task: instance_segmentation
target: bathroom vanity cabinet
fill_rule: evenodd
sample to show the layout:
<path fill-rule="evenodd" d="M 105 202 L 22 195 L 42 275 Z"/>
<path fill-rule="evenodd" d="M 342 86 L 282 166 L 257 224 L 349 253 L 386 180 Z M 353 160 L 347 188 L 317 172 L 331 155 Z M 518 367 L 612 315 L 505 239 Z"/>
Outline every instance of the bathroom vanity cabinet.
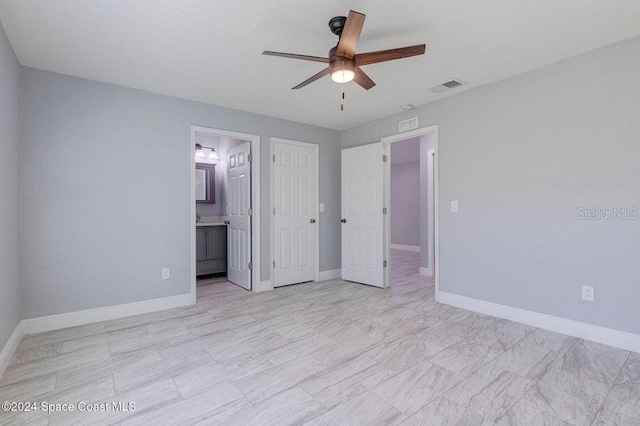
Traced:
<path fill-rule="evenodd" d="M 223 224 L 219 225 L 196 226 L 196 275 L 200 275 L 216 273 L 224 273 L 227 269 L 227 226 Z"/>

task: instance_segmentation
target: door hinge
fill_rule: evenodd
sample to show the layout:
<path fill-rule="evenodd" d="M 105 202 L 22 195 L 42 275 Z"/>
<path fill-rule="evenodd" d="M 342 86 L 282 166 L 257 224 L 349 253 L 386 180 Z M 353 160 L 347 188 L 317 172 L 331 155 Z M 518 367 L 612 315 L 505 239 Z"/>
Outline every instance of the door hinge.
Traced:
<path fill-rule="evenodd" d="M 252 216 L 253 212 L 252 213 L 252 209 L 248 209 L 248 214 L 247 212 L 248 216 Z"/>
<path fill-rule="evenodd" d="M 277 155 L 273 154 L 273 161 L 275 164 L 276 160 L 276 156 Z"/>
<path fill-rule="evenodd" d="M 383 260 L 383 268 L 386 268 L 387 266 L 387 260 Z"/>
<path fill-rule="evenodd" d="M 253 161 L 253 156 L 254 155 L 250 154 L 248 156 L 248 161 L 251 162 Z"/>
<path fill-rule="evenodd" d="M 387 208 L 385 207 L 383 207 L 383 215 L 386 215 L 387 213 Z"/>
<path fill-rule="evenodd" d="M 273 264 L 273 268 L 277 267 L 276 266 L 276 263 L 274 259 Z"/>
<path fill-rule="evenodd" d="M 388 155 L 384 154 L 382 160 L 384 161 L 382 162 L 387 162 L 387 156 Z"/>
<path fill-rule="evenodd" d="M 253 269 L 253 264 L 254 263 L 250 262 L 248 264 L 248 269 L 251 270 Z"/>
<path fill-rule="evenodd" d="M 273 215 L 277 214 L 276 213 L 276 209 L 277 208 L 273 207 Z"/>

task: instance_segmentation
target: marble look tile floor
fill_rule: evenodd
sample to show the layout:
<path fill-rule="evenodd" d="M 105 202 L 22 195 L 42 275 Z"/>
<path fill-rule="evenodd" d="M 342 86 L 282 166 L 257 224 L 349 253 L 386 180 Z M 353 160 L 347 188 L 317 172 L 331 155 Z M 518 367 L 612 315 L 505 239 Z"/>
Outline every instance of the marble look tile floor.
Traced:
<path fill-rule="evenodd" d="M 59 425 L 83 424 L 164 425 L 359 425 L 640 425 L 640 354 L 634 353 L 435 303 L 433 280 L 418 276 L 419 254 L 393 250 L 391 266 L 392 288 L 384 290 L 339 280 L 290 286 L 255 295 L 223 280 L 205 280 L 199 283 L 197 305 L 24 337 L 0 383 L 0 401 L 46 402 L 51 404 L 133 402 L 136 411 L 0 413 L 0 424 Z"/>

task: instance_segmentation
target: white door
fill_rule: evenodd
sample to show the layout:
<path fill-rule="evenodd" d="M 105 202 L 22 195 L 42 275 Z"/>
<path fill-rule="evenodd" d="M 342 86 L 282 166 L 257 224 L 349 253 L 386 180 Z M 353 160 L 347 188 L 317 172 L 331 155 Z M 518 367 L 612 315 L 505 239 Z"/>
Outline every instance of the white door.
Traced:
<path fill-rule="evenodd" d="M 251 271 L 249 267 L 251 260 L 251 231 L 250 174 L 251 170 L 249 161 L 250 149 L 250 142 L 246 142 L 229 150 L 227 156 L 228 199 L 229 203 L 228 212 L 228 218 L 229 222 L 227 235 L 228 241 L 227 260 L 228 264 L 227 271 L 229 281 L 246 289 L 251 289 Z"/>
<path fill-rule="evenodd" d="M 383 183 L 384 167 L 382 142 L 342 150 L 342 279 L 380 287 L 384 287 L 383 222 Z"/>
<path fill-rule="evenodd" d="M 274 226 L 274 268 L 273 279 L 274 287 L 315 280 L 318 233 L 317 212 L 318 207 L 317 156 L 318 145 L 284 141 L 273 141 L 274 162 L 273 166 Z"/>

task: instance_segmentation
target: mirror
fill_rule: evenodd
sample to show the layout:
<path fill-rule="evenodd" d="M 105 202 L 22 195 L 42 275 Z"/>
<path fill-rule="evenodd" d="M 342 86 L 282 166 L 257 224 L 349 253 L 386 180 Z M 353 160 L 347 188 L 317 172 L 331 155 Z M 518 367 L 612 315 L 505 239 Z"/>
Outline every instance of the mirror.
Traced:
<path fill-rule="evenodd" d="M 204 203 L 215 204 L 215 165 L 213 164 L 196 163 L 195 180 L 196 203 Z"/>

